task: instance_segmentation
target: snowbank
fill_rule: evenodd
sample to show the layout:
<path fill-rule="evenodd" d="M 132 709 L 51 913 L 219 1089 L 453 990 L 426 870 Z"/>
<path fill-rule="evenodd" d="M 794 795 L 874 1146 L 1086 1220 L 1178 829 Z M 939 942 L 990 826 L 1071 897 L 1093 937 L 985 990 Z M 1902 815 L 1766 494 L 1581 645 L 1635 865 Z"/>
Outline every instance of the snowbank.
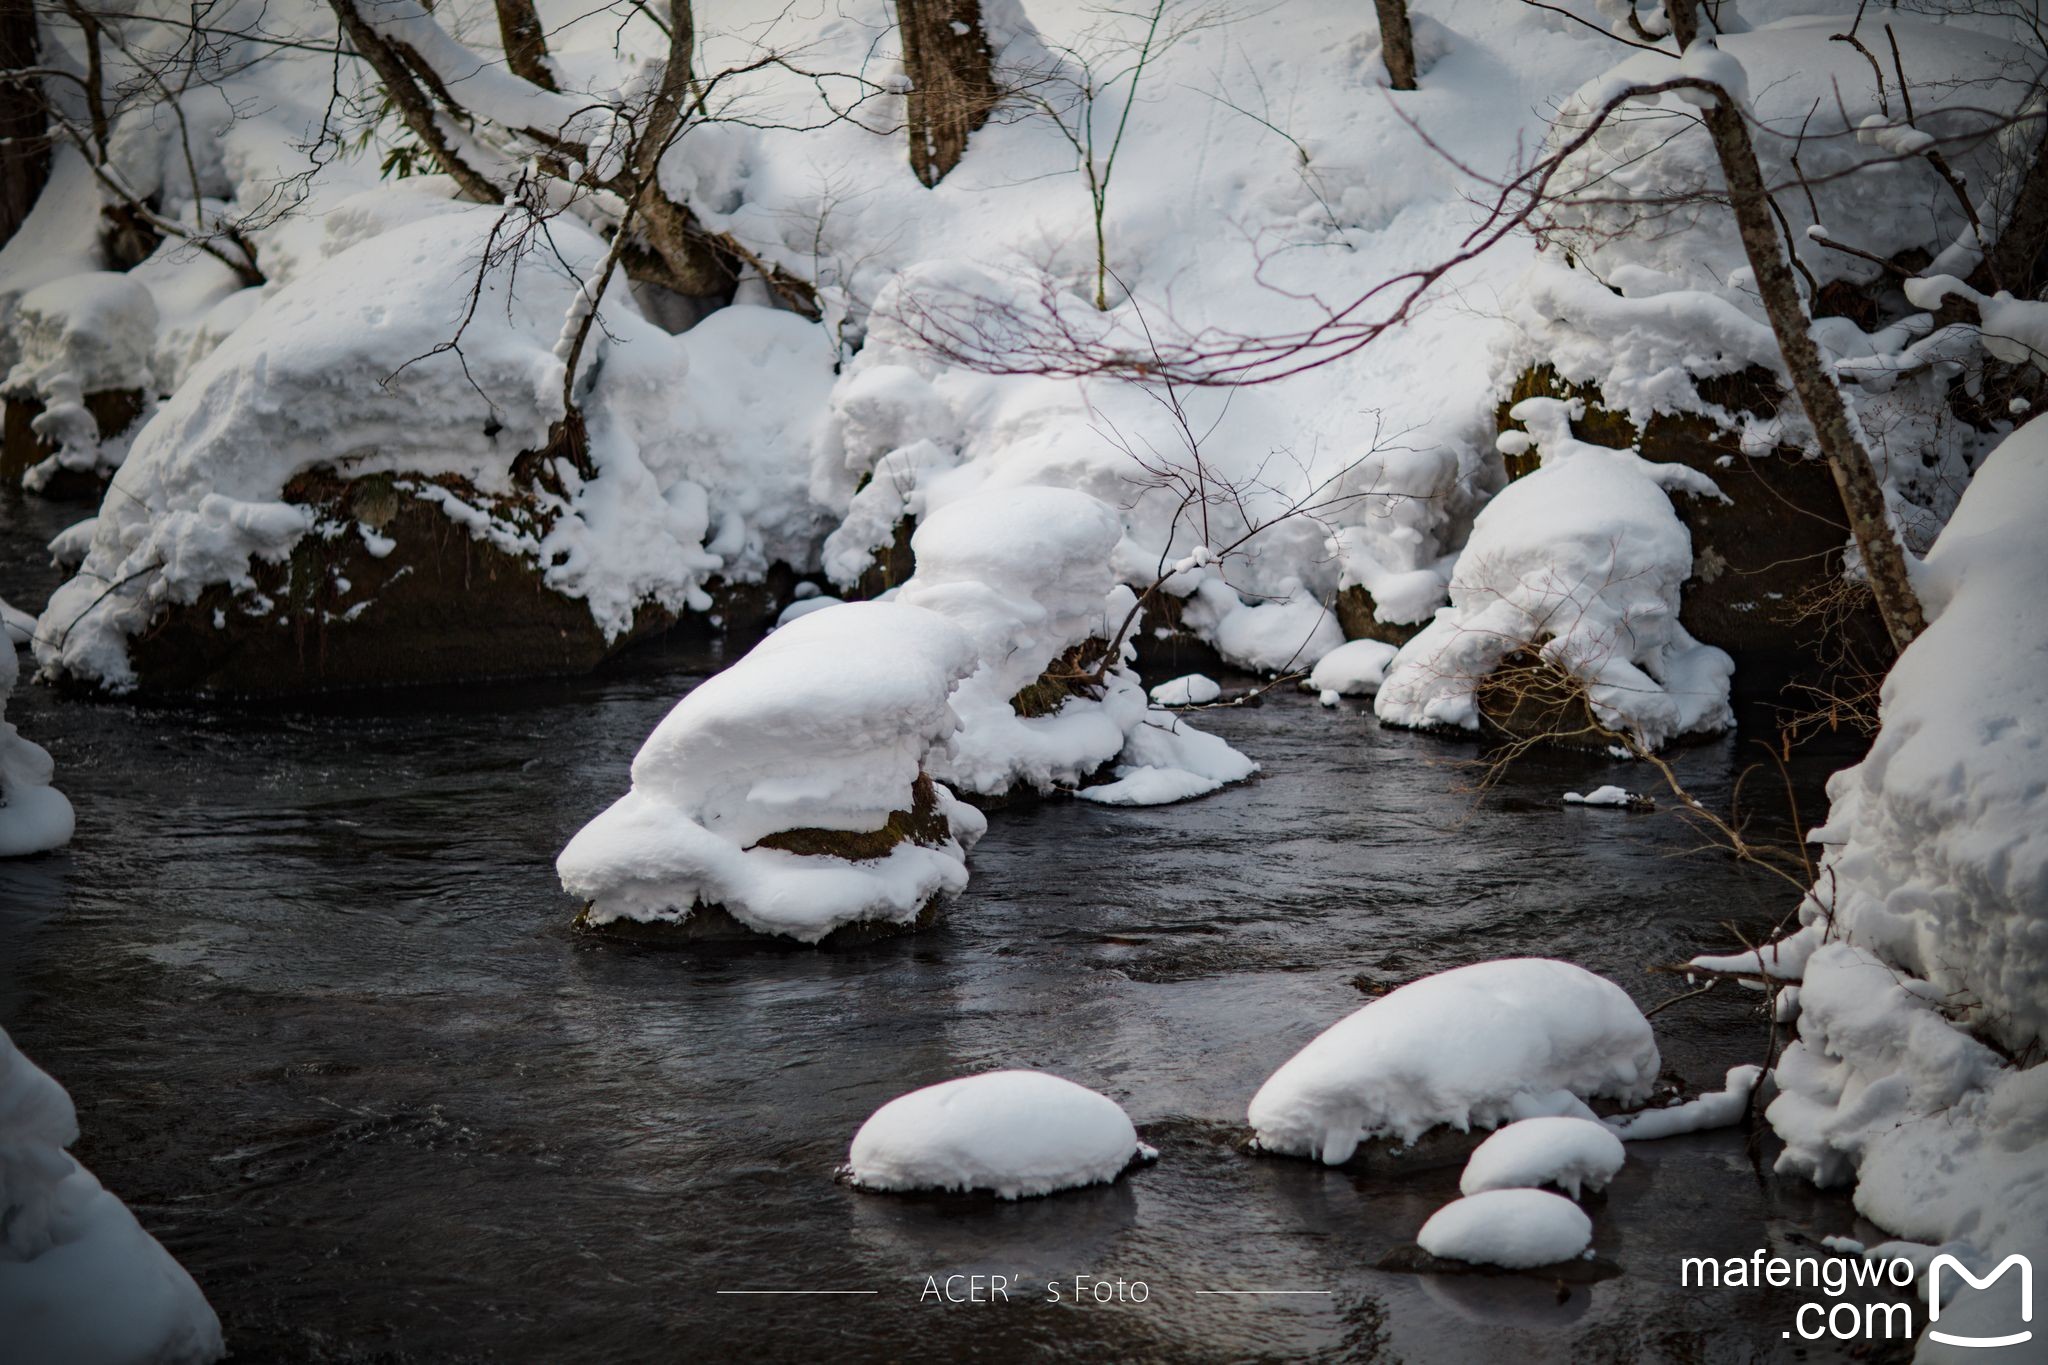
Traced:
<path fill-rule="evenodd" d="M 1572 1201 L 1552 1193 L 1530 1189 L 1495 1189 L 1458 1199 L 1431 1216 L 1418 1235 L 1418 1244 L 1433 1256 L 1520 1270 L 1554 1264 L 1579 1256 L 1591 1243 L 1591 1220 Z"/>
<path fill-rule="evenodd" d="M 1153 1159 L 1157 1153 L 1138 1141 L 1134 1127 L 1120 1106 L 1097 1092 L 1044 1072 L 1008 1070 L 945 1081 L 901 1096 L 876 1111 L 854 1136 L 846 1172 L 855 1185 L 872 1190 L 985 1190 L 1011 1200 L 1114 1180 L 1135 1161 Z"/>
<path fill-rule="evenodd" d="M 0 618 L 5 618 L 5 629 L 0 629 L 0 858 L 44 852 L 68 844 L 74 829 L 75 815 L 68 800 L 51 785 L 55 765 L 47 750 L 21 736 L 14 725 L 5 719 L 6 702 L 17 684 L 20 667 L 13 633 L 15 622 L 13 610 L 0 600 Z"/>
<path fill-rule="evenodd" d="M 218 1320 L 195 1282 L 139 1224 L 129 1210 L 64 1150 L 79 1137 L 74 1106 L 62 1087 L 20 1053 L 0 1029 L 0 1318 L 8 1359 L 73 1365 L 193 1365 L 220 1359 L 225 1354 Z"/>
<path fill-rule="evenodd" d="M 621 919 L 678 926 L 702 907 L 718 906 L 750 930 L 815 942 L 839 927 L 866 921 L 907 924 L 939 897 L 955 894 L 966 885 L 965 849 L 986 827 L 980 816 L 921 773 L 921 758 L 957 726 L 947 695 L 977 665 L 971 642 L 956 625 L 928 610 L 894 603 L 854 603 L 811 612 L 776 631 L 739 661 L 687 695 L 656 728 L 633 761 L 633 789 L 574 836 L 556 863 L 564 888 L 588 903 L 585 922 L 599 927 Z"/>
<path fill-rule="evenodd" d="M 1492 1127 L 1511 1119 L 1558 1113 L 1588 1114 L 1582 1101 L 1605 1096 L 1628 1104 L 1647 1096 L 1660 1060 L 1649 1024 L 1621 988 L 1572 964 L 1546 959 L 1508 959 L 1450 970 L 1401 987 L 1333 1025 L 1274 1073 L 1252 1100 L 1248 1114 L 1261 1149 L 1342 1164 L 1364 1139 L 1386 1136 L 1410 1144 L 1435 1125 Z"/>
<path fill-rule="evenodd" d="M 1599 1122 L 1573 1116 L 1529 1117 L 1501 1127 L 1474 1150 L 1461 1175 L 1460 1192 L 1468 1196 L 1491 1190 L 1557 1186 L 1576 1199 L 1583 1189 L 1603 1190 L 1626 1161 L 1623 1143 Z"/>
<path fill-rule="evenodd" d="M 1593 445 L 1571 436 L 1572 403 L 1537 397 L 1512 409 L 1542 449 L 1542 467 L 1507 486 L 1478 516 L 1451 578 L 1451 603 L 1394 657 L 1374 703 L 1377 716 L 1394 725 L 1479 729 L 1481 684 L 1508 659 L 1526 651 L 1583 684 L 1596 720 L 1654 749 L 1681 735 L 1724 728 L 1734 721 L 1727 699 L 1732 663 L 1723 651 L 1697 643 L 1678 621 L 1680 585 L 1693 573 L 1691 538 L 1671 506 L 1671 493 L 1720 497 L 1710 479 L 1684 466 L 1648 462 L 1633 453 Z"/>

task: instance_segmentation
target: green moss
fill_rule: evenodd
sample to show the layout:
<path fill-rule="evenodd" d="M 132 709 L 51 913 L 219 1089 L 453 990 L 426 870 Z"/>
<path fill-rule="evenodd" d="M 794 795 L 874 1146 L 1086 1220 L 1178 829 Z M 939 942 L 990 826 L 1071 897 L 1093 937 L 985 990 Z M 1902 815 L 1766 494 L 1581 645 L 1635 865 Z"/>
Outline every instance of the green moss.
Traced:
<path fill-rule="evenodd" d="M 1019 717 L 1032 718 L 1056 713 L 1071 697 L 1093 699 L 1102 695 L 1095 677 L 1108 650 L 1108 643 L 1098 638 L 1091 638 L 1070 647 L 1051 662 L 1039 679 L 1019 690 L 1011 700 L 1012 709 Z"/>
<path fill-rule="evenodd" d="M 830 856 L 852 861 L 866 861 L 884 858 L 901 843 L 912 842 L 933 846 L 942 844 L 951 837 L 950 825 L 940 810 L 931 778 L 920 773 L 913 785 L 911 810 L 891 812 L 882 829 L 861 832 L 800 828 L 765 835 L 754 845 L 806 856 Z"/>

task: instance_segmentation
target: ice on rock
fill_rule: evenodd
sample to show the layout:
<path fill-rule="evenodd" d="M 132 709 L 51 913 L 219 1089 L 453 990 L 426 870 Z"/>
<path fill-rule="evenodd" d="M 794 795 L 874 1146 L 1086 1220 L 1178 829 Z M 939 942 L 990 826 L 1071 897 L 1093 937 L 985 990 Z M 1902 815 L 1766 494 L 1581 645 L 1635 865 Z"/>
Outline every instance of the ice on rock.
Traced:
<path fill-rule="evenodd" d="M 751 930 L 815 942 L 838 927 L 863 921 L 909 922 L 937 897 L 955 894 L 966 885 L 965 848 L 986 828 L 981 816 L 921 773 L 921 759 L 957 727 L 947 696 L 977 664 L 969 636 L 943 616 L 901 603 L 850 603 L 810 613 L 776 630 L 743 658 L 684 697 L 648 738 L 632 764 L 633 790 L 578 832 L 556 863 L 565 890 L 588 901 L 587 922 L 600 926 L 619 920 L 679 924 L 701 906 L 719 906 Z M 764 846 L 763 840 L 794 830 L 862 834 L 890 830 L 908 811 L 910 828 L 879 856 L 854 859 Z"/>
<path fill-rule="evenodd" d="M 1728 699 L 1732 662 L 1722 650 L 1698 643 L 1679 622 L 1680 586 L 1693 572 L 1691 536 L 1671 505 L 1671 493 L 1719 497 L 1711 481 L 1697 471 L 1577 440 L 1570 433 L 1571 404 L 1535 397 L 1513 407 L 1543 450 L 1542 467 L 1510 484 L 1479 514 L 1452 576 L 1450 604 L 1393 659 L 1375 702 L 1376 715 L 1394 725 L 1479 729 L 1479 684 L 1513 655 L 1527 650 L 1583 684 L 1597 720 L 1654 748 L 1684 734 L 1722 729 L 1733 722 Z"/>
<path fill-rule="evenodd" d="M 1409 1144 L 1440 1123 L 1463 1131 L 1536 1115 L 1567 1113 L 1589 1117 L 1584 1101 L 1601 1096 L 1632 1104 L 1646 1097 L 1658 1071 L 1659 1053 L 1647 1020 L 1620 987 L 1575 965 L 1548 959 L 1522 958 L 1481 963 L 1433 975 L 1390 992 L 1327 1029 L 1275 1072 L 1252 1100 L 1248 1115 L 1262 1150 L 1342 1164 L 1366 1138 L 1388 1137 Z"/>
<path fill-rule="evenodd" d="M 0 857 L 22 856 L 51 850 L 68 843 L 73 833 L 75 817 L 70 801 L 52 786 L 54 762 L 46 750 L 21 735 L 6 717 L 6 704 L 18 681 L 19 663 L 13 634 L 17 621 L 13 609 L 0 600 L 0 615 L 7 623 L 0 631 Z"/>
<path fill-rule="evenodd" d="M 1308 678 L 1308 686 L 1318 692 L 1334 692 L 1340 695 L 1370 696 L 1379 690 L 1388 668 L 1398 653 L 1396 646 L 1375 640 L 1361 639 L 1347 642 L 1325 654 L 1317 661 Z"/>
<path fill-rule="evenodd" d="M 883 1105 L 859 1130 L 852 1142 L 847 1174 L 858 1187 L 883 1191 L 926 1189 L 961 1191 L 983 1190 L 1011 1200 L 1114 1180 L 1136 1160 L 1151 1160 L 1157 1153 L 1138 1141 L 1133 1124 L 1120 1106 L 1102 1094 L 1048 1073 L 1007 1070 L 950 1080 L 914 1091 Z"/>
<path fill-rule="evenodd" d="M 1222 694 L 1220 685 L 1203 674 L 1189 674 L 1168 681 L 1152 688 L 1149 695 L 1154 704 L 1164 707 L 1177 707 L 1206 704 L 1214 701 Z"/>
<path fill-rule="evenodd" d="M 1576 1199 L 1582 1189 L 1603 1190 L 1625 1162 L 1625 1149 L 1614 1133 L 1597 1121 L 1571 1116 L 1525 1118 L 1503 1126 L 1478 1146 L 1468 1160 L 1460 1180 L 1460 1193 L 1470 1196 L 1489 1190 L 1533 1188 L 1554 1184 Z"/>
<path fill-rule="evenodd" d="M 1528 1269 L 1568 1261 L 1584 1253 L 1592 1239 L 1591 1219 L 1571 1200 L 1546 1191 L 1530 1189 L 1493 1189 L 1461 1198 L 1442 1208 L 1425 1223 L 1416 1240 L 1425 1252 L 1444 1258 L 1511 1269 Z"/>
<path fill-rule="evenodd" d="M 5 1031 L 0 1029 L 0 1356 L 25 1362 L 63 1362 L 67 1365 L 195 1365 L 220 1359 L 224 1351 L 219 1322 L 197 1285 L 124 1206 L 65 1150 L 79 1137 L 74 1104 L 59 1084 L 19 1052 Z"/>
<path fill-rule="evenodd" d="M 1018 789 L 1076 788 L 1113 763 L 1113 781 L 1080 790 L 1081 796 L 1114 804 L 1155 804 L 1198 796 L 1249 775 L 1257 767 L 1224 742 L 1178 720 L 1151 714 L 1147 696 L 1128 666 L 1129 641 L 1116 659 L 1104 657 L 1136 601 L 1117 581 L 1111 563 L 1124 532 L 1116 511 L 1090 495 L 1069 489 L 1024 486 L 983 489 L 931 511 L 911 539 L 917 570 L 894 599 L 955 621 L 972 642 L 980 664 L 953 694 L 961 728 L 929 762 L 934 775 L 966 792 L 992 797 Z"/>

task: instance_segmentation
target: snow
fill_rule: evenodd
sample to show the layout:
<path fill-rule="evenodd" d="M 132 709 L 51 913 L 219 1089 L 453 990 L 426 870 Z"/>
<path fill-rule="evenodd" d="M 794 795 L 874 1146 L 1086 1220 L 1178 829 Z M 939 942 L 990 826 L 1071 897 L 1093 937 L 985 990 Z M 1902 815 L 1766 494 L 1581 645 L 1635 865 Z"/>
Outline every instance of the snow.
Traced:
<path fill-rule="evenodd" d="M 1632 452 L 1597 446 L 1571 436 L 1572 403 L 1533 397 L 1511 410 L 1542 451 L 1542 465 L 1498 494 L 1478 516 L 1451 578 L 1451 603 L 1395 656 L 1375 701 L 1376 715 L 1393 725 L 1479 729 L 1478 686 L 1516 651 L 1527 650 L 1584 684 L 1596 720 L 1652 749 L 1683 735 L 1731 726 L 1728 655 L 1694 640 L 1678 621 L 1680 586 L 1692 573 L 1691 537 L 1671 506 L 1670 494 L 1720 497 L 1710 479 L 1684 466 L 1648 462 Z"/>
<path fill-rule="evenodd" d="M 1565 803 L 1594 806 L 1627 806 L 1632 798 L 1625 788 L 1610 784 L 1601 786 L 1587 793 L 1566 792 L 1562 798 Z"/>
<path fill-rule="evenodd" d="M 1157 1154 L 1139 1142 L 1133 1124 L 1120 1106 L 1102 1094 L 1045 1072 L 1006 1070 L 955 1079 L 919 1089 L 887 1103 L 866 1121 L 853 1139 L 847 1172 L 855 1185 L 871 1190 L 987 1190 L 1009 1201 L 1113 1180 L 1136 1160 L 1150 1160 Z"/>
<path fill-rule="evenodd" d="M 1409 1144 L 1440 1123 L 1465 1131 L 1535 1114 L 1586 1113 L 1583 1102 L 1601 1096 L 1627 1103 L 1646 1097 L 1658 1071 L 1659 1053 L 1648 1023 L 1619 986 L 1569 963 L 1525 957 L 1481 963 L 1433 975 L 1390 992 L 1327 1029 L 1272 1075 L 1252 1100 L 1248 1114 L 1261 1149 L 1342 1165 L 1367 1138 L 1388 1137 Z"/>
<path fill-rule="evenodd" d="M 1577 1205 L 1562 1196 L 1534 1189 L 1495 1189 L 1457 1199 L 1431 1216 L 1418 1235 L 1418 1243 L 1427 1253 L 1444 1258 L 1512 1269 L 1528 1269 L 1567 1261 L 1584 1253 L 1591 1241 L 1591 1221 Z"/>
<path fill-rule="evenodd" d="M 1763 1068 L 1753 1063 L 1732 1067 L 1726 1074 L 1724 1089 L 1664 1108 L 1644 1110 L 1606 1120 L 1607 1126 L 1625 1141 L 1650 1140 L 1740 1124 L 1749 1111 L 1751 1096 L 1763 1074 Z"/>
<path fill-rule="evenodd" d="M 1582 1190 L 1603 1190 L 1626 1161 L 1622 1142 L 1599 1122 L 1573 1116 L 1525 1118 L 1501 1127 L 1474 1150 L 1460 1178 L 1460 1192 L 1468 1197 L 1488 1190 L 1530 1188 L 1554 1184 L 1576 1199 Z"/>
<path fill-rule="evenodd" d="M 1218 683 L 1202 674 L 1189 674 L 1168 681 L 1150 689 L 1149 695 L 1154 705 L 1171 708 L 1205 704 L 1215 701 L 1221 694 L 1222 689 Z"/>
<path fill-rule="evenodd" d="M 1325 654 L 1317 661 L 1308 678 L 1308 686 L 1320 692 L 1334 692 L 1340 695 L 1366 696 L 1374 694 L 1383 683 L 1386 671 L 1398 653 L 1397 647 L 1380 641 L 1362 639 L 1345 643 Z"/>
<path fill-rule="evenodd" d="M 931 611 L 896 603 L 853 603 L 813 612 L 775 631 L 736 663 L 686 695 L 652 733 L 632 762 L 632 790 L 581 830 L 556 863 L 565 890 L 589 902 L 591 921 L 681 922 L 700 904 L 720 906 L 751 929 L 814 943 L 835 929 L 865 920 L 908 923 L 936 897 L 955 895 L 966 884 L 965 849 L 986 827 L 980 816 L 937 786 L 938 807 L 953 835 L 937 847 L 905 839 L 878 860 L 856 861 L 756 846 L 764 836 L 797 829 L 857 832 L 883 829 L 892 812 L 910 810 L 923 755 L 957 728 L 948 693 L 976 665 L 971 642 L 959 628 Z"/>
<path fill-rule="evenodd" d="M 5 715 L 6 703 L 18 683 L 19 665 L 14 637 L 20 615 L 0 600 L 0 618 L 6 625 L 0 632 L 0 857 L 15 857 L 52 850 L 70 842 L 76 821 L 71 803 L 51 785 L 55 764 L 46 750 L 21 735 Z"/>
<path fill-rule="evenodd" d="M 65 1151 L 79 1136 L 73 1102 L 58 1083 L 22 1055 L 4 1030 L 0 1030 L 0 1311 L 9 1359 L 84 1365 L 195 1365 L 220 1359 L 225 1354 L 218 1320 L 194 1281 L 141 1226 L 126 1206 Z"/>

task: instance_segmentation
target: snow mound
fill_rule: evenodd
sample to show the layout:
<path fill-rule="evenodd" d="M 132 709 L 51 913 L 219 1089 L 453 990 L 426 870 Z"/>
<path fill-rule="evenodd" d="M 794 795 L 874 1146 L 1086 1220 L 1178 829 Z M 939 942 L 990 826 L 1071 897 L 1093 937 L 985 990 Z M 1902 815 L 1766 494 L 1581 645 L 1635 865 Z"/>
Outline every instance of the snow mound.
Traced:
<path fill-rule="evenodd" d="M 21 1054 L 0 1029 L 0 1316 L 9 1360 L 63 1362 L 67 1365 L 193 1365 L 220 1359 L 225 1352 L 218 1320 L 195 1282 L 140 1225 L 125 1205 L 64 1150 L 79 1137 L 75 1109 L 60 1085 Z"/>
<path fill-rule="evenodd" d="M 1308 686 L 1319 693 L 1334 692 L 1340 695 L 1366 696 L 1377 693 L 1398 651 L 1395 646 L 1377 640 L 1361 639 L 1348 642 L 1323 655 L 1316 663 L 1308 678 Z"/>
<path fill-rule="evenodd" d="M 1526 1118 L 1504 1126 L 1479 1145 L 1468 1160 L 1460 1181 L 1461 1193 L 1468 1196 L 1491 1190 L 1530 1188 L 1551 1184 L 1576 1198 L 1582 1189 L 1603 1190 L 1626 1161 L 1622 1141 L 1599 1122 L 1572 1116 Z"/>
<path fill-rule="evenodd" d="M 1575 965 L 1548 959 L 1525 958 L 1480 963 L 1427 977 L 1391 992 L 1330 1027 L 1273 1074 L 1251 1101 L 1249 1117 L 1261 1149 L 1342 1164 L 1366 1138 L 1389 1136 L 1409 1144 L 1440 1123 L 1465 1131 L 1538 1114 L 1587 1113 L 1582 1101 L 1604 1096 L 1629 1104 L 1646 1097 L 1657 1073 L 1660 1057 L 1649 1024 L 1620 987 Z"/>
<path fill-rule="evenodd" d="M 1480 729 L 1479 684 L 1512 656 L 1528 651 L 1583 684 L 1596 720 L 1653 748 L 1681 735 L 1725 728 L 1734 721 L 1728 699 L 1732 662 L 1723 651 L 1696 642 L 1679 622 L 1680 586 L 1693 572 L 1691 538 L 1669 502 L 1671 492 L 1719 497 L 1711 481 L 1694 470 L 1579 441 L 1569 433 L 1574 404 L 1539 397 L 1518 403 L 1512 411 L 1543 449 L 1542 467 L 1508 485 L 1479 515 L 1451 578 L 1451 604 L 1398 652 L 1378 692 L 1374 712 L 1388 724 Z"/>
<path fill-rule="evenodd" d="M 852 603 L 813 612 L 779 628 L 739 661 L 686 695 L 650 735 L 632 764 L 633 789 L 574 836 L 556 864 L 565 889 L 589 902 L 589 921 L 681 922 L 699 905 L 719 905 L 748 928 L 814 943 L 836 928 L 863 920 L 909 922 L 937 896 L 955 894 L 966 884 L 964 847 L 986 829 L 980 816 L 921 775 L 922 756 L 957 727 L 947 695 L 976 666 L 972 644 L 959 628 L 931 611 L 895 603 Z M 887 830 L 905 812 L 944 822 L 944 837 L 900 837 L 881 857 L 857 860 L 759 846 L 767 837 L 795 830 L 858 834 Z M 917 811 L 918 788 L 928 785 L 933 811 Z"/>
<path fill-rule="evenodd" d="M 1010 1200 L 1115 1180 L 1134 1160 L 1149 1160 L 1157 1154 L 1139 1142 L 1133 1124 L 1119 1105 L 1099 1093 L 1056 1076 L 1034 1071 L 1008 1070 L 956 1079 L 919 1089 L 889 1102 L 871 1116 L 853 1139 L 847 1173 L 858 1187 L 876 1190 L 986 1190 Z"/>
<path fill-rule="evenodd" d="M 1457 1199 L 1431 1216 L 1418 1235 L 1418 1244 L 1430 1254 L 1445 1258 L 1512 1269 L 1527 1269 L 1566 1261 L 1581 1255 L 1591 1243 L 1591 1220 L 1576 1204 L 1562 1196 L 1534 1189 L 1495 1189 Z"/>
<path fill-rule="evenodd" d="M 1566 792 L 1561 799 L 1565 804 L 1620 807 L 1629 805 L 1631 798 L 1629 792 L 1621 787 L 1610 784 L 1598 787 L 1588 793 Z"/>
<path fill-rule="evenodd" d="M 1155 804 L 1198 796 L 1249 775 L 1255 766 L 1222 741 L 1177 721 L 1160 722 L 1130 668 L 1128 639 L 1117 658 L 1107 658 L 1111 640 L 1131 615 L 1136 599 L 1116 578 L 1112 560 L 1124 534 L 1118 513 L 1097 498 L 1071 489 L 1024 486 L 982 489 L 933 510 L 911 538 L 917 569 L 894 599 L 955 621 L 972 641 L 980 664 L 953 694 L 961 728 L 929 762 L 934 775 L 961 790 L 990 798 L 1018 789 L 1074 788 L 1113 763 L 1116 781 L 1081 793 L 1113 804 Z"/>
<path fill-rule="evenodd" d="M 55 765 L 47 750 L 23 737 L 5 717 L 6 703 L 18 681 L 19 663 L 14 640 L 15 612 L 0 600 L 0 616 L 6 619 L 6 628 L 0 631 L 0 857 L 22 856 L 47 851 L 68 843 L 74 831 L 75 815 L 69 801 L 51 785 Z"/>
<path fill-rule="evenodd" d="M 1203 674 L 1189 674 L 1168 681 L 1150 689 L 1150 698 L 1155 705 L 1166 707 L 1177 707 L 1206 704 L 1214 701 L 1222 694 L 1220 685 Z"/>

